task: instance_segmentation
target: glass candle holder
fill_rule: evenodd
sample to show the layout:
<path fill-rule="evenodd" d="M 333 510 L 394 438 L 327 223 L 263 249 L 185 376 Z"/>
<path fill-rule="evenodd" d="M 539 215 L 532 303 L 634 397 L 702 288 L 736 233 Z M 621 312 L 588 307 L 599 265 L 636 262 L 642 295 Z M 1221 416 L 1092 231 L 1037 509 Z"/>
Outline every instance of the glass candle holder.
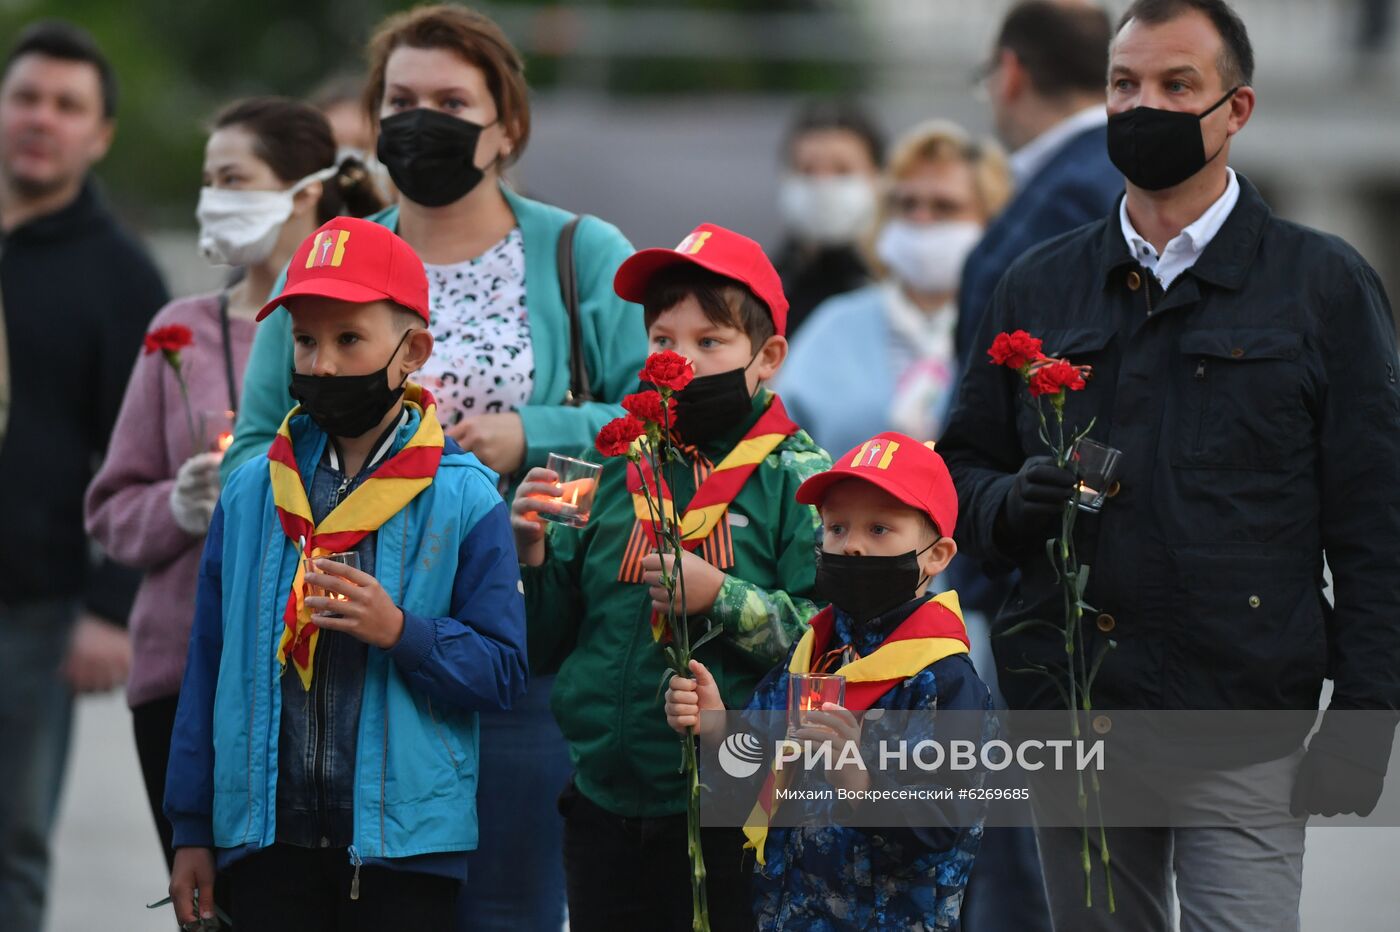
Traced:
<path fill-rule="evenodd" d="M 552 503 L 552 508 L 539 510 L 538 514 L 541 519 L 575 528 L 584 528 L 588 523 L 602 465 L 550 452 L 546 466 L 558 476 L 555 494 L 531 496 L 537 499 Z"/>
<path fill-rule="evenodd" d="M 1076 443 L 1071 455 L 1071 464 L 1079 481 L 1076 489 L 1077 505 L 1083 511 L 1097 514 L 1102 508 L 1108 492 L 1119 471 L 1121 451 L 1085 438 Z"/>
<path fill-rule="evenodd" d="M 315 566 L 315 560 L 322 560 L 336 562 L 356 570 L 360 570 L 360 560 L 358 552 L 350 551 L 329 554 L 314 558 L 303 558 L 305 573 L 322 573 Z M 343 602 L 349 601 L 344 595 L 330 591 L 322 587 L 309 584 L 307 596 L 321 597 Z M 333 617 L 340 617 L 334 612 L 325 612 Z"/>
<path fill-rule="evenodd" d="M 233 440 L 234 413 L 231 409 L 201 411 L 199 417 L 202 439 L 205 451 L 223 453 L 228 449 Z"/>
<path fill-rule="evenodd" d="M 846 678 L 838 674 L 805 674 L 789 673 L 787 717 L 788 735 L 807 724 L 809 715 L 813 711 L 821 711 L 826 702 L 844 706 Z"/>

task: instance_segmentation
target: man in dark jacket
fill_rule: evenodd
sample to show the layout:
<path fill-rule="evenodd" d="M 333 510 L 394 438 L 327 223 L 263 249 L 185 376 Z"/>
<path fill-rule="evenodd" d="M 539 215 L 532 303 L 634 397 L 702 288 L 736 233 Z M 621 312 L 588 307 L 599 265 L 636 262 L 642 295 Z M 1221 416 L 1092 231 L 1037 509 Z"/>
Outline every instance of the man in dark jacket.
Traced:
<path fill-rule="evenodd" d="M 1027 0 L 1014 6 L 1003 22 L 981 78 L 1001 141 L 1008 147 L 1017 190 L 1012 200 L 991 224 L 966 261 L 959 288 L 956 346 L 960 369 L 979 362 L 972 343 L 994 289 L 1012 262 L 1041 242 L 1106 215 L 1123 189 L 1122 177 L 1107 158 L 1103 92 L 1111 24 L 1102 9 L 1047 0 Z M 1029 828 L 987 828 L 981 856 L 973 869 L 964 906 L 964 923 L 969 932 L 1014 928 L 1030 932 L 1049 932 L 1049 922 L 1033 835 Z M 967 554 L 959 554 L 947 577 L 962 597 L 976 660 L 984 670 L 988 655 L 986 623 L 1004 598 L 1011 581 Z M 1000 702 L 996 675 L 989 669 L 984 676 Z"/>
<path fill-rule="evenodd" d="M 73 693 L 112 689 L 125 680 L 130 653 L 123 627 L 136 576 L 90 556 L 82 516 L 83 494 L 107 443 L 145 327 L 167 296 L 157 273 L 140 246 L 115 223 L 87 175 L 106 152 L 114 130 L 115 88 L 110 67 L 90 37 L 65 23 L 41 23 L 22 33 L 5 63 L 0 86 L 0 271 L 12 395 L 8 427 L 0 449 L 0 763 L 0 929 L 41 929 L 48 863 L 48 841 L 66 757 Z"/>
<path fill-rule="evenodd" d="M 1015 263 L 1000 286 L 974 345 L 984 351 L 998 332 L 1024 329 L 1045 340 L 1045 353 L 1094 367 L 1086 390 L 1068 393 L 1065 422 L 1122 451 L 1122 473 L 1100 515 L 1081 514 L 1075 532 L 1079 558 L 1093 569 L 1085 600 L 1098 609 L 1083 625 L 1089 655 L 1115 641 L 1094 685 L 1094 706 L 1106 709 L 1316 709 L 1325 674 L 1335 681 L 1322 729 L 1305 750 L 1296 731 L 1238 743 L 1235 762 L 1195 776 L 1203 793 L 1228 783 L 1249 787 L 1254 812 L 1248 824 L 1230 828 L 1108 830 L 1119 914 L 1084 910 L 1079 830 L 1048 828 L 1039 835 L 1057 928 L 1168 929 L 1168 884 L 1175 867 L 1183 930 L 1297 929 L 1305 813 L 1369 812 L 1379 796 L 1392 738 L 1388 730 L 1363 744 L 1340 737 L 1347 710 L 1382 710 L 1385 723 L 1400 702 L 1400 400 L 1395 333 L 1389 305 L 1374 271 L 1341 239 L 1276 218 L 1251 184 L 1228 168 L 1230 142 L 1253 114 L 1253 56 L 1244 26 L 1223 0 L 1136 0 L 1121 23 L 1112 48 L 1108 97 L 1110 154 L 1129 182 L 1120 209 L 1094 224 L 1053 240 Z M 1017 373 L 982 362 L 968 368 L 941 448 L 960 492 L 959 547 L 1021 571 L 1020 581 L 993 627 L 1004 631 L 1026 619 L 1063 619 L 1060 589 L 1044 548 L 1077 479 L 1048 460 L 1025 389 Z M 1063 708 L 1052 682 L 1008 670 L 1063 661 L 1063 639 L 1034 625 L 994 641 L 1004 693 L 1013 708 Z M 1335 607 L 1329 614 L 1323 594 L 1324 554 L 1335 579 Z"/>

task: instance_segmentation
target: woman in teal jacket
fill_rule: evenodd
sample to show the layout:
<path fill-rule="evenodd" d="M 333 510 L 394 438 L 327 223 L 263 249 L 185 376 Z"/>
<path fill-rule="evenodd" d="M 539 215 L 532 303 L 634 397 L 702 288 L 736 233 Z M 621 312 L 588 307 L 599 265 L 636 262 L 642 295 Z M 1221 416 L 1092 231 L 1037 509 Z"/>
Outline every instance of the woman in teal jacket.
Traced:
<path fill-rule="evenodd" d="M 544 464 L 549 451 L 573 454 L 587 448 L 601 425 L 622 412 L 615 403 L 635 388 L 646 349 L 640 309 L 618 299 L 611 288 L 615 270 L 634 249 L 615 227 L 594 217 L 583 217 L 572 236 L 581 355 L 593 401 L 566 405 L 571 386 L 571 337 L 556 248 L 571 214 L 513 193 L 502 181 L 502 171 L 523 152 L 530 130 L 528 91 L 519 54 L 492 20 L 458 5 L 416 8 L 387 18 L 371 41 L 365 104 L 379 131 L 378 155 L 401 194 L 399 205 L 371 218 L 397 231 L 423 259 L 429 276 L 434 363 L 416 378 L 433 393 L 447 434 L 510 482 L 523 469 Z M 560 929 L 564 916 L 561 825 L 553 802 L 569 776 L 567 751 L 547 707 L 552 677 L 535 677 L 525 698 L 510 712 L 481 715 L 480 845 L 470 860 L 457 926 L 462 929 Z M 225 477 L 240 463 L 265 451 L 292 403 L 288 390 L 294 348 L 287 313 L 281 309 L 258 330 L 247 369 L 235 439 L 222 464 Z"/>

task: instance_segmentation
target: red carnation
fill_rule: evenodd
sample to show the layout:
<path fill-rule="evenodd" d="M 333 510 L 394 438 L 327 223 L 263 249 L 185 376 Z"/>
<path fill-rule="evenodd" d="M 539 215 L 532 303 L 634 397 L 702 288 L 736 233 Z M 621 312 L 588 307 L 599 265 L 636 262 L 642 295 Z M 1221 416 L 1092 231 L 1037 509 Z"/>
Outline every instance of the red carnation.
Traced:
<path fill-rule="evenodd" d="M 624 455 L 630 450 L 631 443 L 646 433 L 646 425 L 639 419 L 631 414 L 609 421 L 599 432 L 595 441 L 596 447 L 602 455 L 607 457 Z"/>
<path fill-rule="evenodd" d="M 677 403 L 674 397 L 665 398 L 665 407 L 660 393 L 656 391 L 647 391 L 625 396 L 621 403 L 623 409 L 643 421 L 653 425 L 661 426 L 674 423 L 675 408 Z"/>
<path fill-rule="evenodd" d="M 192 332 L 187 326 L 174 324 L 151 330 L 144 338 L 144 351 L 147 355 L 162 351 L 169 358 L 177 354 L 183 349 L 192 345 L 194 341 Z"/>
<path fill-rule="evenodd" d="M 1043 358 L 1042 341 L 1022 329 L 1009 333 L 998 334 L 988 352 L 992 362 L 997 365 L 1003 365 L 1013 369 L 1023 370 L 1032 363 Z"/>
<path fill-rule="evenodd" d="M 1064 390 L 1077 391 L 1084 389 L 1086 385 L 1083 374 L 1079 368 L 1064 360 L 1057 360 L 1039 368 L 1030 376 L 1029 389 L 1032 396 L 1055 395 L 1060 393 Z"/>
<path fill-rule="evenodd" d="M 683 356 L 669 350 L 653 354 L 649 357 L 639 375 L 642 381 L 652 384 L 657 388 L 678 391 L 683 390 L 695 376 L 690 361 Z"/>

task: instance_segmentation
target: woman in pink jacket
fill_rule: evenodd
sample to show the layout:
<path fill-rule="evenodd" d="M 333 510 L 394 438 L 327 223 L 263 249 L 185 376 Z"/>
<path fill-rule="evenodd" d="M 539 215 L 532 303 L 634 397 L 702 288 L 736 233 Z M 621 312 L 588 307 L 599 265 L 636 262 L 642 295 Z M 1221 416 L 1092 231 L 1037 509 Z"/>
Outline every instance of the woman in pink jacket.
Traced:
<path fill-rule="evenodd" d="M 148 796 L 168 862 L 173 858 L 170 827 L 161 810 L 171 735 L 185 663 L 203 540 L 219 494 L 218 466 L 235 411 L 255 327 L 253 319 L 295 248 L 323 222 L 343 212 L 362 216 L 381 207 L 366 169 L 352 161 L 337 165 L 335 143 L 326 119 L 314 108 L 290 100 L 266 97 L 235 102 L 218 115 L 207 143 L 198 209 L 200 251 L 213 263 L 238 269 L 237 283 L 222 291 L 173 301 L 157 314 L 151 330 L 174 325 L 188 328 L 194 342 L 179 353 L 193 419 L 193 426 L 175 373 L 159 351 L 139 358 L 126 392 L 104 464 L 87 492 L 86 528 L 114 560 L 147 572 L 130 616 L 133 657 L 127 695 Z"/>

